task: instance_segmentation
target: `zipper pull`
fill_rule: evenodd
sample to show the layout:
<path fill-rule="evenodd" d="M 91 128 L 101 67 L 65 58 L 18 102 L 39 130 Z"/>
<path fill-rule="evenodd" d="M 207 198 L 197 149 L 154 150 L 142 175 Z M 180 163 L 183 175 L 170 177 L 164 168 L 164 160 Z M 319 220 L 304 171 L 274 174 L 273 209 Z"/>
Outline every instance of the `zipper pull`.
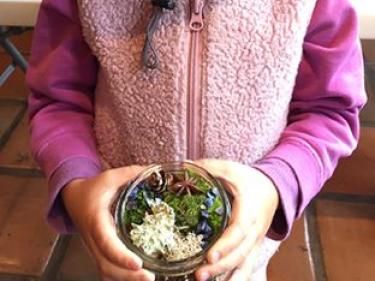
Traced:
<path fill-rule="evenodd" d="M 203 28 L 203 15 L 204 1 L 206 0 L 191 0 L 192 6 L 191 10 L 190 29 L 193 31 L 201 31 Z"/>

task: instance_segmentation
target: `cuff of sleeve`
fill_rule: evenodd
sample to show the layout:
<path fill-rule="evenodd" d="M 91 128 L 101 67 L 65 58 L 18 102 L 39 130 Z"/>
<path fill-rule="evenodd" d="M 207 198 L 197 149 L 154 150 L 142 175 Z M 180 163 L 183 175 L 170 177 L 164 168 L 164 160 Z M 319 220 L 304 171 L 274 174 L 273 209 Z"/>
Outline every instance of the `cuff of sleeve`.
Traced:
<path fill-rule="evenodd" d="M 76 157 L 67 160 L 60 165 L 53 173 L 49 179 L 49 193 L 47 215 L 47 221 L 52 226 L 60 233 L 65 234 L 73 233 L 76 231 L 62 200 L 61 195 L 61 191 L 66 184 L 75 179 L 82 178 L 89 178 L 98 175 L 101 171 L 101 167 L 96 162 L 89 158 L 81 157 Z"/>
<path fill-rule="evenodd" d="M 254 168 L 258 169 L 269 177 L 274 183 L 279 192 L 280 200 L 280 205 L 270 229 L 269 236 L 278 240 L 286 238 L 290 232 L 294 220 L 300 216 L 313 197 L 318 193 L 322 184 L 322 167 L 316 152 L 306 143 L 296 139 L 290 138 L 280 143 L 264 158 L 254 164 Z"/>
<path fill-rule="evenodd" d="M 49 179 L 61 165 L 69 159 L 78 158 L 83 158 L 90 159 L 98 165 L 96 166 L 100 166 L 100 163 L 94 138 L 91 134 L 72 132 L 74 133 L 63 133 L 59 134 L 47 141 L 38 149 L 35 144 L 34 150 L 36 153 L 34 157 L 46 175 L 47 179 Z"/>
<path fill-rule="evenodd" d="M 270 228 L 267 234 L 268 237 L 274 240 L 283 240 L 289 235 L 294 221 L 296 217 L 296 211 L 298 207 L 298 182 L 292 168 L 287 163 L 280 159 L 274 158 L 265 158 L 255 163 L 253 166 L 271 179 L 278 191 L 280 200 L 279 206 L 276 212 Z"/>

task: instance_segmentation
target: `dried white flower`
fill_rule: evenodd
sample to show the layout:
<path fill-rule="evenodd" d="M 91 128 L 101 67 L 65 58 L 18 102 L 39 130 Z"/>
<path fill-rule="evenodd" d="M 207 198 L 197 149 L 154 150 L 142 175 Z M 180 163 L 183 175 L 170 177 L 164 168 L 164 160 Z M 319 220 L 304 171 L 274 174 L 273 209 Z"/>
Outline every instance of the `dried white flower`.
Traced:
<path fill-rule="evenodd" d="M 197 254 L 201 251 L 202 251 L 202 245 L 201 247 L 203 236 L 201 235 L 197 235 L 193 233 L 188 233 L 187 236 L 183 237 L 180 233 L 176 232 L 174 237 L 175 239 L 175 243 L 174 247 L 169 250 L 165 257 L 168 261 L 176 261 L 191 257 Z"/>
<path fill-rule="evenodd" d="M 169 205 L 164 202 L 156 201 L 149 202 L 153 214 L 146 213 L 142 225 L 132 224 L 132 229 L 130 232 L 130 237 L 134 245 L 142 249 L 149 256 L 157 257 L 161 254 L 169 261 L 176 261 L 190 257 L 202 251 L 202 235 L 196 235 L 193 233 L 189 233 L 184 237 L 175 225 L 175 217 L 174 210 Z"/>

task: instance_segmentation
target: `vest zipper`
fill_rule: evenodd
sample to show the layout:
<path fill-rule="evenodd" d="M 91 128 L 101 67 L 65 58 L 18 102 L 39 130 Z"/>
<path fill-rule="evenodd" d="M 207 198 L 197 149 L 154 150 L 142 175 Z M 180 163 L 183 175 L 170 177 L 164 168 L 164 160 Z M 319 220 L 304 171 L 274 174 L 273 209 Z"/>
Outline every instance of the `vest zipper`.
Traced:
<path fill-rule="evenodd" d="M 201 37 L 203 26 L 203 11 L 205 0 L 190 0 L 191 6 L 190 29 L 190 47 L 188 71 L 188 96 L 187 101 L 188 105 L 187 124 L 187 138 L 188 142 L 187 153 L 187 158 L 191 160 L 197 160 L 201 155 L 200 125 L 201 103 L 201 76 L 202 46 Z"/>

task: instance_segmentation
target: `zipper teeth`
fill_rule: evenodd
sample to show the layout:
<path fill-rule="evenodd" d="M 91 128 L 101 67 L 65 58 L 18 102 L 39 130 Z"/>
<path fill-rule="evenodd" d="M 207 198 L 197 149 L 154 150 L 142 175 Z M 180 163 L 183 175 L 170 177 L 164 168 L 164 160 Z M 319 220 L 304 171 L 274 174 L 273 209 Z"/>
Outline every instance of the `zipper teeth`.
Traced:
<path fill-rule="evenodd" d="M 193 160 L 194 160 L 195 155 L 194 146 L 194 121 L 195 117 L 194 110 L 194 75 L 193 77 L 194 72 L 193 67 L 194 69 L 194 50 L 195 32 L 191 31 L 190 32 L 190 47 L 188 75 L 188 116 L 187 125 L 188 123 L 188 128 L 187 132 L 188 134 L 187 138 L 188 142 L 188 149 L 187 153 L 188 159 Z"/>
<path fill-rule="evenodd" d="M 200 131 L 199 115 L 200 113 L 200 98 L 201 100 L 200 91 L 200 59 L 200 40 L 203 24 L 203 6 L 203 2 L 200 3 L 196 1 L 204 1 L 202 0 L 191 0 L 194 1 L 190 24 L 190 41 L 188 75 L 188 96 L 187 100 L 188 104 L 187 125 L 188 126 L 187 131 L 188 135 L 187 138 L 188 142 L 187 155 L 188 159 L 195 160 L 200 156 L 200 146 L 199 135 L 196 133 Z"/>
<path fill-rule="evenodd" d="M 199 51 L 198 53 L 199 44 L 198 39 L 199 41 L 200 32 L 194 31 L 193 30 L 191 40 L 191 58 L 190 62 L 189 83 L 189 121 L 188 119 L 189 127 L 189 153 L 188 157 L 192 160 L 196 160 L 199 156 L 199 146 L 200 146 L 197 133 L 199 130 L 198 113 L 199 115 L 199 104 L 200 98 L 199 91 L 200 89 L 199 84 L 198 61 Z"/>

